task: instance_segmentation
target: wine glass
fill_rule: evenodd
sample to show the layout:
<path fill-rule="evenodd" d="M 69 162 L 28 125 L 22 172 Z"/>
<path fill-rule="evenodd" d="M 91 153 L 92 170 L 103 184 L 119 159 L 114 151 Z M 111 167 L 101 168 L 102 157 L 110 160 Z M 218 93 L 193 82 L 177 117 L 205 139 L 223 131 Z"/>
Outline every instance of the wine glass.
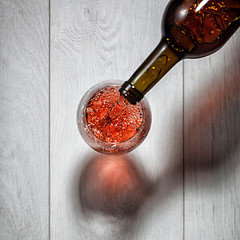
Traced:
<path fill-rule="evenodd" d="M 140 102 L 135 105 L 130 104 L 119 92 L 120 87 L 123 83 L 122 81 L 114 80 L 108 80 L 95 85 L 87 91 L 81 100 L 77 112 L 77 124 L 81 135 L 87 144 L 96 151 L 106 154 L 123 154 L 131 151 L 141 144 L 148 134 L 151 124 L 151 113 L 149 105 L 145 97 L 141 102 Z"/>

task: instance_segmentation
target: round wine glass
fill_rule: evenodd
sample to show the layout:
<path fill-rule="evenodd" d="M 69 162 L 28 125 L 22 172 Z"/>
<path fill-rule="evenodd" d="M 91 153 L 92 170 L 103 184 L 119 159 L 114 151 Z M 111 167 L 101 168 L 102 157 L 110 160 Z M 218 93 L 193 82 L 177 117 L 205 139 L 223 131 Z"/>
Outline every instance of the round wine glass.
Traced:
<path fill-rule="evenodd" d="M 77 122 L 80 133 L 87 144 L 96 151 L 107 154 L 123 154 L 131 151 L 141 144 L 146 137 L 150 129 L 151 123 L 151 113 L 149 105 L 145 98 L 140 102 L 135 105 L 130 104 L 119 92 L 120 87 L 123 83 L 122 81 L 114 80 L 108 80 L 95 85 L 86 92 L 79 104 L 77 114 Z"/>

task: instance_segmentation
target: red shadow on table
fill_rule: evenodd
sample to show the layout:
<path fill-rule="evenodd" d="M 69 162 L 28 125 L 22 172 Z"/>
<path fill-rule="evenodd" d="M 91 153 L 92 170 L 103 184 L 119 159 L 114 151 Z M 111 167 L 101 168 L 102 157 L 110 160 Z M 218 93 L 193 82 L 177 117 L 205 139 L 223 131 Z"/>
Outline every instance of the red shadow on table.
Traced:
<path fill-rule="evenodd" d="M 151 185 L 147 179 L 141 167 L 137 165 L 135 160 L 127 155 L 115 156 L 97 154 L 90 157 L 87 160 L 85 165 L 80 172 L 79 187 L 79 193 L 81 208 L 84 213 L 96 212 L 121 218 L 126 217 L 134 216 L 150 194 L 152 190 Z"/>

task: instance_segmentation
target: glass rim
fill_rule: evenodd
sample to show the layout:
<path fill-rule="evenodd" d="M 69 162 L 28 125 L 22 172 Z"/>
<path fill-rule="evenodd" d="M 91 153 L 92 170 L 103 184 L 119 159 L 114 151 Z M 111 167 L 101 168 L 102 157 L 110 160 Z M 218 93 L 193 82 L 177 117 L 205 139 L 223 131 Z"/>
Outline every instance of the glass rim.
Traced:
<path fill-rule="evenodd" d="M 91 87 L 83 96 L 78 106 L 77 117 L 77 124 L 79 124 L 79 116 L 80 112 L 85 114 L 81 115 L 82 120 L 84 120 L 85 126 L 87 129 L 87 133 L 91 134 L 91 136 L 92 136 L 101 142 L 108 145 L 121 145 L 131 141 L 132 140 L 138 135 L 142 132 L 140 130 L 144 127 L 146 114 L 143 107 L 147 108 L 151 117 L 151 111 L 150 107 L 146 98 L 144 98 L 139 102 L 141 105 L 143 115 L 141 124 L 138 130 L 133 136 L 126 140 L 121 142 L 108 142 L 101 139 L 97 137 L 89 127 L 87 123 L 86 114 L 86 109 L 89 102 L 94 95 L 101 90 L 107 87 L 112 86 L 121 86 L 121 84 L 125 81 L 117 80 L 105 80 Z M 82 134 L 80 130 L 81 136 Z M 96 91 L 94 90 L 99 89 Z M 109 84 L 109 85 L 106 84 L 110 83 Z"/>

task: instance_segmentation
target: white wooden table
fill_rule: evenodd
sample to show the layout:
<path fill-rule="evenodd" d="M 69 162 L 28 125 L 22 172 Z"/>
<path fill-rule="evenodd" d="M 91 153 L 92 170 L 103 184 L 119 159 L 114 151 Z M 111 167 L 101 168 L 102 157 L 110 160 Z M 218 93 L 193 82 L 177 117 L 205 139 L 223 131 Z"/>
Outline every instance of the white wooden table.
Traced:
<path fill-rule="evenodd" d="M 0 240 L 62 240 L 93 239 L 178 240 L 236 240 L 240 239 L 240 48 L 240 31 L 236 32 L 230 41 L 219 51 L 212 56 L 197 60 L 187 60 L 179 64 L 147 95 L 152 111 L 153 119 L 151 131 L 145 142 L 126 159 L 123 168 L 134 172 L 133 187 L 127 188 L 126 201 L 123 187 L 118 186 L 122 193 L 114 192 L 118 185 L 113 189 L 107 190 L 110 195 L 106 205 L 99 205 L 105 198 L 102 184 L 95 170 L 100 169 L 98 155 L 88 147 L 79 135 L 76 123 L 76 110 L 81 97 L 92 85 L 107 79 L 127 79 L 159 42 L 161 35 L 161 17 L 168 0 L 50 0 L 21 0 L 0 0 Z M 83 204 L 81 208 L 75 193 L 76 184 L 79 177 L 83 183 L 81 191 Z M 131 214 L 118 208 L 117 202 L 128 201 Z M 104 167 L 110 162 L 106 159 L 102 159 Z M 111 159 L 113 168 L 119 168 Z M 140 193 L 140 198 L 134 196 Z"/>

